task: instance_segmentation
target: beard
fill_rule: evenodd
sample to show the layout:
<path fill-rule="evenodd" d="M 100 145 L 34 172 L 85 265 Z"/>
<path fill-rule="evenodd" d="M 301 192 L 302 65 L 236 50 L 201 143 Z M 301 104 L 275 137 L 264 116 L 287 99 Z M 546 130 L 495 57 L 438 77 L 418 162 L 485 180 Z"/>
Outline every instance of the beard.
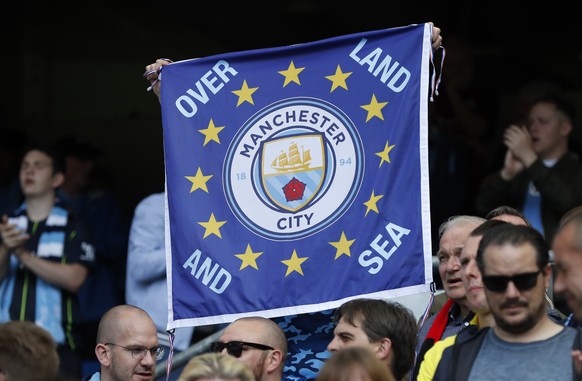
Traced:
<path fill-rule="evenodd" d="M 503 318 L 501 315 L 497 316 L 494 315 L 496 325 L 504 331 L 513 334 L 520 334 L 526 332 L 532 328 L 542 318 L 545 313 L 545 303 L 541 303 L 535 310 L 529 312 L 522 320 L 515 322 L 510 322 Z M 527 306 L 527 303 L 522 303 L 515 301 L 517 302 L 507 302 L 501 305 L 500 304 L 500 309 L 509 306 Z"/>

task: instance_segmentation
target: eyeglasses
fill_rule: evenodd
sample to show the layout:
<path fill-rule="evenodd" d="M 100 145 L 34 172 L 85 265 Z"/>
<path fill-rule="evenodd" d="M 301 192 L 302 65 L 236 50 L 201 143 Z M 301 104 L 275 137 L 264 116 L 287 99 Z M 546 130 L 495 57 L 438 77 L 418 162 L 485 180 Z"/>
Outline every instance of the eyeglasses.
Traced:
<path fill-rule="evenodd" d="M 157 360 L 162 360 L 165 351 L 163 347 L 158 347 L 146 348 L 137 346 L 133 347 L 127 347 L 119 345 L 112 343 L 106 343 L 103 345 L 110 345 L 122 348 L 127 351 L 130 352 L 133 358 L 140 360 L 144 358 L 147 351 L 149 351 L 152 357 Z"/>
<path fill-rule="evenodd" d="M 524 291 L 528 290 L 532 288 L 537 284 L 538 274 L 542 273 L 542 270 L 539 270 L 535 272 L 517 274 L 512 276 L 483 276 L 483 282 L 486 288 L 491 291 L 496 292 L 504 292 L 506 289 L 509 282 L 511 281 L 519 291 Z"/>
<path fill-rule="evenodd" d="M 218 353 L 222 352 L 225 347 L 228 353 L 229 354 L 237 358 L 241 356 L 243 350 L 243 346 L 247 346 L 263 350 L 274 350 L 274 348 L 266 345 L 256 343 L 239 341 L 231 341 L 226 343 L 218 342 L 213 342 L 210 347 L 211 351 Z"/>

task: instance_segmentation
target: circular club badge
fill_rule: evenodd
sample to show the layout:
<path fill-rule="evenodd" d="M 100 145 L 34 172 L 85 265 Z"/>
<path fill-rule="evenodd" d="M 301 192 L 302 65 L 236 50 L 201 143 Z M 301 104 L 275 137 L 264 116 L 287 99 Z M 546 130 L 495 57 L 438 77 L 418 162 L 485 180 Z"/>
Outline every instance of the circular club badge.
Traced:
<path fill-rule="evenodd" d="M 330 103 L 314 98 L 290 98 L 273 103 L 252 116 L 239 130 L 232 140 L 226 153 L 223 171 L 223 183 L 227 202 L 239 221 L 251 231 L 265 238 L 273 240 L 291 240 L 303 238 L 316 233 L 329 226 L 345 213 L 353 202 L 362 182 L 364 170 L 363 145 L 354 123 L 339 109 Z"/>

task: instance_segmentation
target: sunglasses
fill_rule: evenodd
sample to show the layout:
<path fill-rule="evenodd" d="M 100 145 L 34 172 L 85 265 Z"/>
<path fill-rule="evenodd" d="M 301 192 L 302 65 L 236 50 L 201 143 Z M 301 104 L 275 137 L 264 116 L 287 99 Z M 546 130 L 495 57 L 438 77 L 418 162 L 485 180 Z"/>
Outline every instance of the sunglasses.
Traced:
<path fill-rule="evenodd" d="M 226 343 L 220 342 L 215 342 L 211 343 L 210 348 L 212 352 L 219 353 L 223 351 L 226 347 L 228 354 L 237 358 L 241 356 L 243 350 L 243 346 L 246 346 L 262 350 L 274 350 L 274 348 L 266 345 L 256 343 L 239 341 L 231 341 Z"/>
<path fill-rule="evenodd" d="M 512 276 L 483 276 L 482 280 L 486 288 L 491 291 L 496 292 L 504 292 L 506 289 L 509 282 L 511 281 L 519 291 L 524 291 L 528 290 L 532 288 L 537 285 L 538 274 L 542 273 L 542 270 L 539 270 L 535 272 L 517 274 Z"/>

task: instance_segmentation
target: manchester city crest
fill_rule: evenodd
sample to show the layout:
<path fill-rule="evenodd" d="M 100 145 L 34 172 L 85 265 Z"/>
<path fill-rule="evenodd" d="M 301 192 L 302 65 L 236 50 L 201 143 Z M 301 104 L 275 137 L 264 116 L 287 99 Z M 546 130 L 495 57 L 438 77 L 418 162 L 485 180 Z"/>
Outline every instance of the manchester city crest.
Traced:
<path fill-rule="evenodd" d="M 244 123 L 232 140 L 225 157 L 223 177 L 226 199 L 231 209 L 242 224 L 255 233 L 265 238 L 275 240 L 290 240 L 304 238 L 328 227 L 344 214 L 353 202 L 362 183 L 364 168 L 364 158 L 362 142 L 355 126 L 345 113 L 328 102 L 313 98 L 292 98 L 276 102 L 264 108 Z"/>

